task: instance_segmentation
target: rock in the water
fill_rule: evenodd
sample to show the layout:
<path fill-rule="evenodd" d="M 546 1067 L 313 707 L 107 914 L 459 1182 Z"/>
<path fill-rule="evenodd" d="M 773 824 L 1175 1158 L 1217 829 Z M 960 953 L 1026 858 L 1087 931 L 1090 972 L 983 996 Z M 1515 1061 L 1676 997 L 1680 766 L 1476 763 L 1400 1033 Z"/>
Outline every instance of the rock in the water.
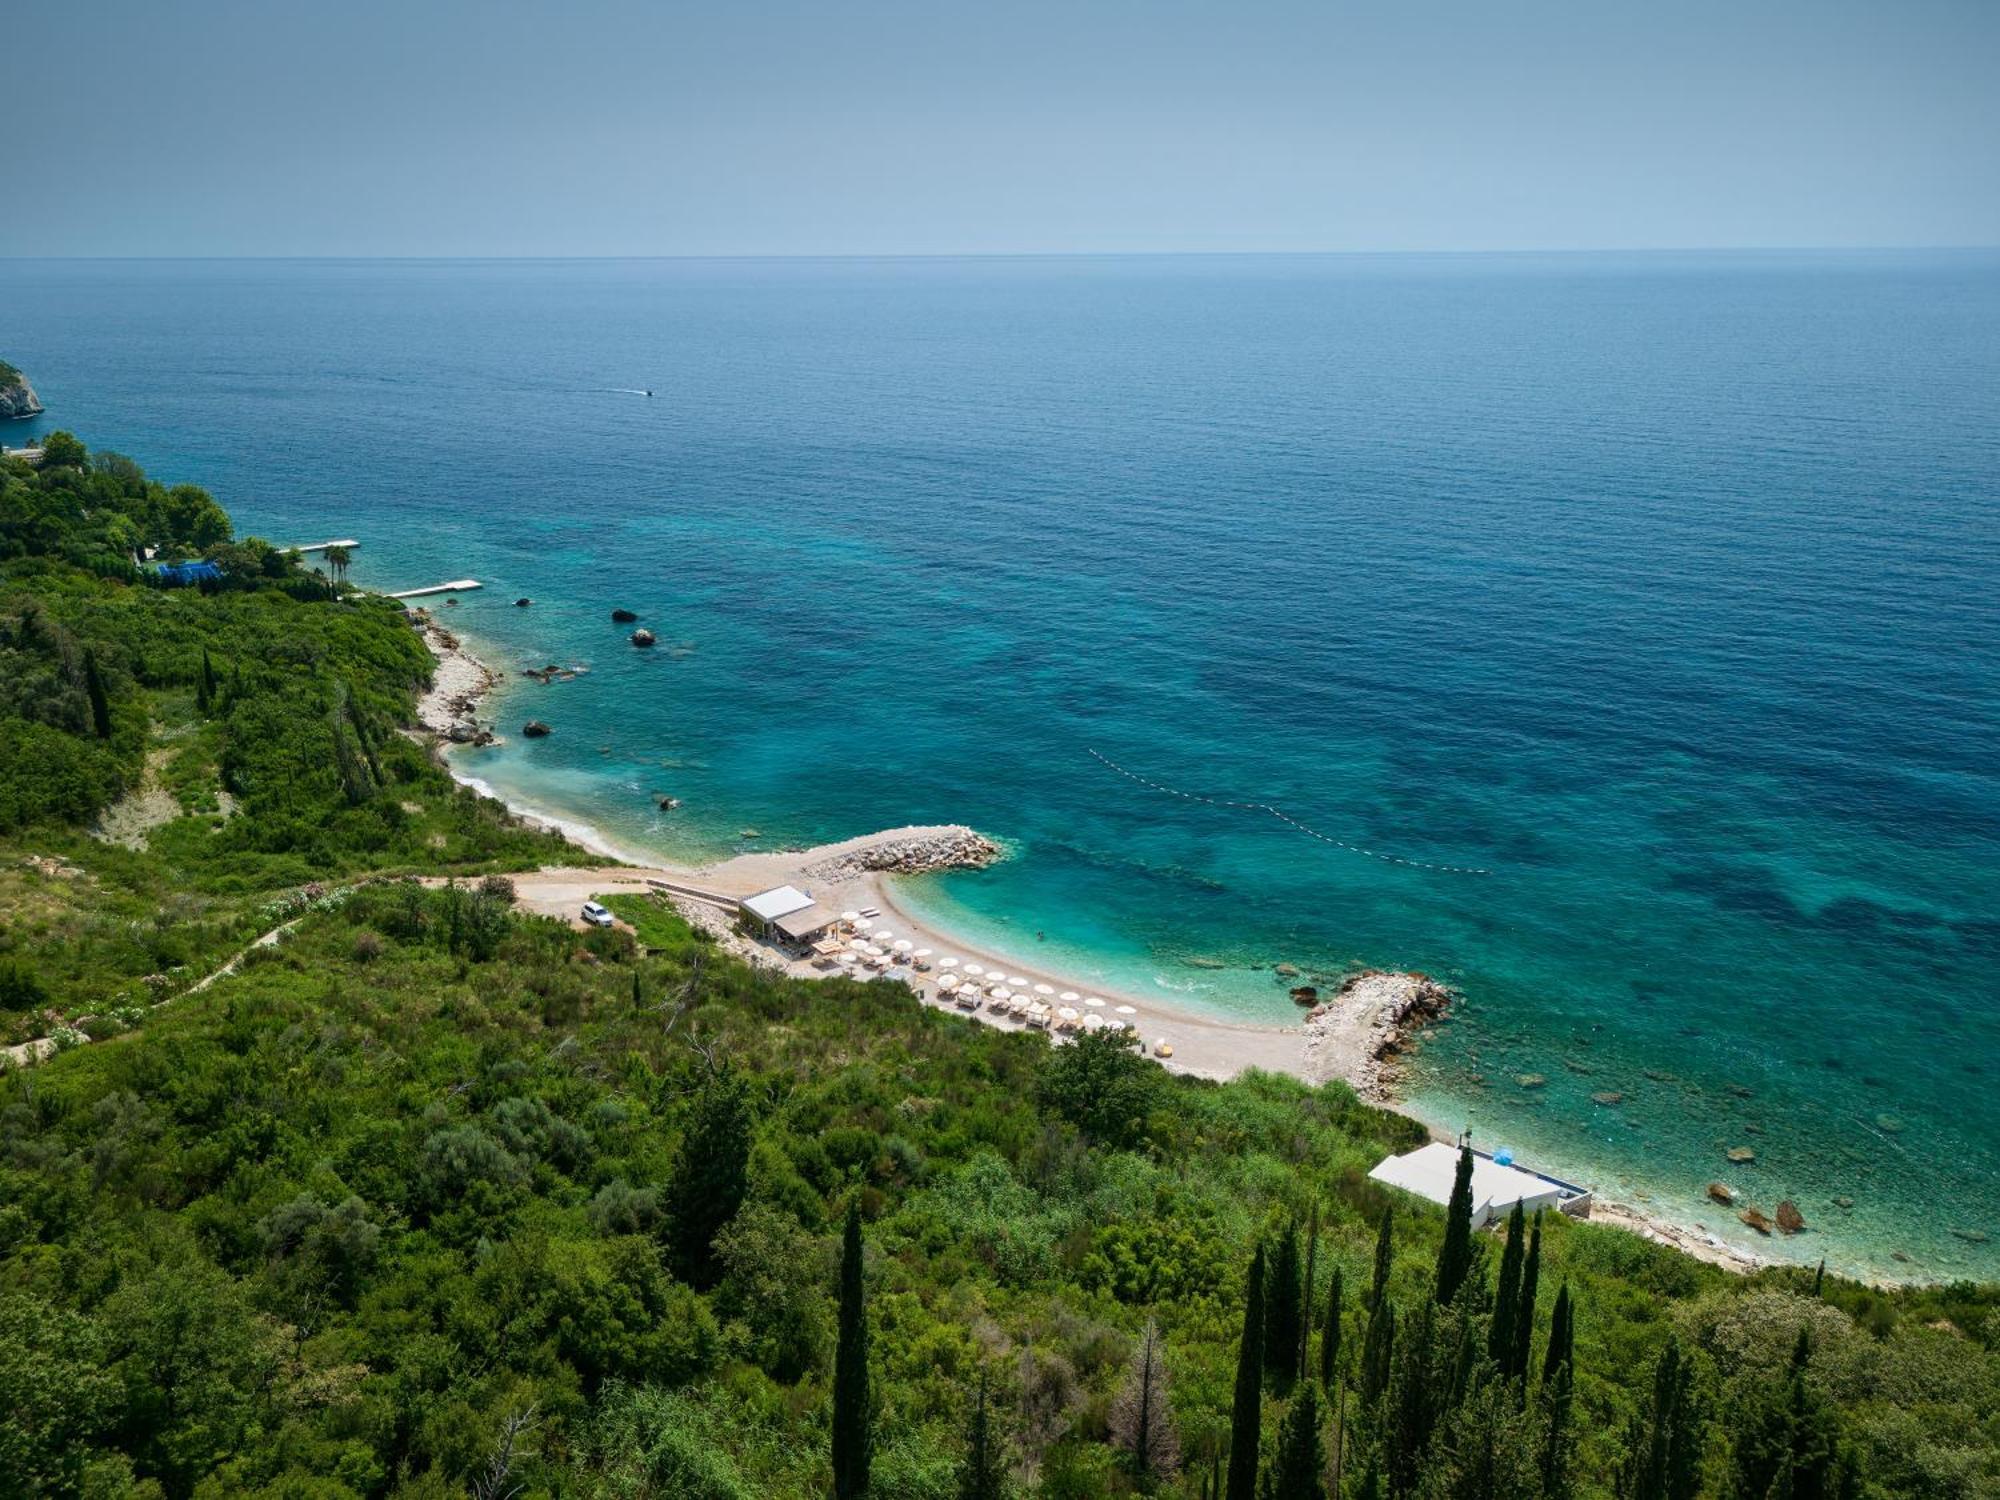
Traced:
<path fill-rule="evenodd" d="M 1622 1103 L 1623 1093 L 1616 1091 L 1602 1091 L 1592 1094 L 1593 1103 L 1603 1106 L 1615 1106 Z"/>
<path fill-rule="evenodd" d="M 1546 1083 L 1546 1076 L 1536 1073 L 1524 1073 L 1517 1076 L 1517 1083 L 1521 1088 L 1530 1090 L 1542 1088 Z"/>
<path fill-rule="evenodd" d="M 1977 1229 L 1953 1228 L 1948 1231 L 1954 1236 L 1968 1243 L 1977 1244 L 1985 1244 L 1989 1242 L 1989 1235 L 1985 1231 Z"/>
<path fill-rule="evenodd" d="M 1281 962 L 1275 966 L 1274 972 L 1281 977 L 1297 977 L 1300 971 L 1297 967 L 1287 962 Z"/>
<path fill-rule="evenodd" d="M 1707 1187 L 1707 1196 L 1712 1200 L 1725 1206 L 1733 1205 L 1737 1196 L 1734 1189 L 1719 1181 L 1711 1181 Z"/>
<path fill-rule="evenodd" d="M 622 608 L 616 608 L 611 611 L 611 618 L 614 623 L 635 623 L 639 617 L 635 612 Z"/>
<path fill-rule="evenodd" d="M 1300 985 L 1292 988 L 1290 992 L 1291 999 L 1298 1005 L 1310 1007 L 1316 1004 L 1318 1000 L 1318 989 L 1312 985 Z"/>
<path fill-rule="evenodd" d="M 658 808 L 663 811 L 669 811 L 677 809 L 681 804 L 680 799 L 670 796 L 663 796 L 658 799 Z"/>
<path fill-rule="evenodd" d="M 541 721 L 532 719 L 524 724 L 522 732 L 525 737 L 534 738 L 544 737 L 552 733 L 552 727 Z"/>
<path fill-rule="evenodd" d="M 1834 1200 L 1836 1206 L 1844 1210 L 1853 1208 L 1855 1200 L 1849 1195 L 1842 1194 L 1837 1196 Z"/>
<path fill-rule="evenodd" d="M 1740 1221 L 1763 1235 L 1769 1235 L 1772 1231 L 1772 1225 L 1767 1216 L 1753 1206 L 1746 1206 L 1739 1214 Z"/>
<path fill-rule="evenodd" d="M 534 601 L 530 598 L 526 597 L 521 597 L 514 601 L 515 607 L 520 608 L 530 607 Z"/>
<path fill-rule="evenodd" d="M 1727 1159 L 1734 1163 L 1745 1164 L 1755 1161 L 1755 1153 L 1753 1149 L 1746 1146 L 1736 1146 L 1728 1149 L 1726 1153 Z"/>
<path fill-rule="evenodd" d="M 656 638 L 653 632 L 645 628 L 641 628 L 632 632 L 630 638 L 631 644 L 636 647 L 644 648 L 654 646 Z"/>
<path fill-rule="evenodd" d="M 1776 1212 L 1776 1222 L 1779 1229 L 1787 1235 L 1797 1234 L 1806 1228 L 1806 1223 L 1801 1212 L 1792 1200 L 1786 1199 L 1778 1204 Z"/>
<path fill-rule="evenodd" d="M 1881 1130 L 1892 1134 L 1901 1132 L 1904 1128 L 1904 1122 L 1898 1117 L 1886 1113 L 1877 1115 L 1875 1122 L 1876 1126 Z"/>

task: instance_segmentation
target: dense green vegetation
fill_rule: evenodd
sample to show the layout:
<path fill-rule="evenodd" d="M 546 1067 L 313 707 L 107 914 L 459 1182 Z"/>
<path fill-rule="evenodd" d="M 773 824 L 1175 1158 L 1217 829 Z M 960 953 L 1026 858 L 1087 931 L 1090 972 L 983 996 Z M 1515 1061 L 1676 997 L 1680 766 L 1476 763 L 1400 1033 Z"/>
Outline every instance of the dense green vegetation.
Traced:
<path fill-rule="evenodd" d="M 421 748 L 396 731 L 430 666 L 430 656 L 396 603 L 341 589 L 255 538 L 235 542 L 229 517 L 196 486 L 162 487 L 118 455 L 89 455 L 73 437 L 54 433 L 41 468 L 0 463 L 0 1041 L 35 1031 L 43 1007 L 67 1014 L 125 1008 L 174 989 L 272 925 L 267 904 L 301 886 L 379 869 L 521 867 L 547 854 L 551 841 L 510 827 L 499 811 L 455 787 Z M 216 561 L 223 579 L 209 590 L 159 588 L 133 557 L 143 547 Z M 151 806 L 128 808 L 144 853 L 91 840 L 83 831 L 128 795 Z M 20 959 L 31 953 L 34 978 L 22 979 Z"/>
<path fill-rule="evenodd" d="M 309 873 L 330 889 L 277 907 L 297 922 L 206 990 L 129 1011 L 108 1037 L 0 1077 L 0 1495 L 880 1497 L 1480 1497 L 1971 1497 L 2000 1493 L 2000 1294 L 1973 1286 L 1885 1292 L 1787 1271 L 1742 1280 L 1620 1231 L 1552 1217 L 1487 1234 L 1369 1182 L 1366 1169 L 1419 1132 L 1343 1089 L 1255 1075 L 1221 1086 L 1171 1076 L 1105 1037 L 1059 1046 L 927 1009 L 894 984 L 792 981 L 737 962 L 647 897 L 618 898 L 636 933 L 519 916 L 503 874 L 426 885 L 400 872 L 499 865 L 547 849 L 449 788 L 393 728 L 423 667 L 394 612 L 305 575 L 167 595 L 65 546 L 0 562 L 0 596 L 55 623 L 97 659 L 111 734 L 97 736 L 87 673 L 64 740 L 102 739 L 125 785 L 171 733 L 207 748 L 168 785 L 242 798 L 234 816 L 185 812 L 135 850 L 96 843 L 46 811 L 4 846 L 73 860 L 78 875 L 7 871 L 9 981 L 84 1006 L 154 942 L 212 947 L 184 929 L 291 897 Z M 261 625 L 317 650 L 267 686 L 253 641 Z M 62 662 L 33 635 L 23 659 Z"/>

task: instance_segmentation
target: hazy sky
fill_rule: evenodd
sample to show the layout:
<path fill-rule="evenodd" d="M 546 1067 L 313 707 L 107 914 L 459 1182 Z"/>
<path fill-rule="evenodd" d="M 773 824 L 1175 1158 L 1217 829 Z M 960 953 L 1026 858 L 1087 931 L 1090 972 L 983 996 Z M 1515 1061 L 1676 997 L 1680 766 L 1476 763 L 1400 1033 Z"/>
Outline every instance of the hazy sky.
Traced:
<path fill-rule="evenodd" d="M 0 21 L 0 81 L 13 187 L 0 213 L 0 254 L 660 254 L 1923 245 L 2000 243 L 2000 0 L 716 0 L 700 5 L 641 0 L 61 0 L 8 7 Z"/>

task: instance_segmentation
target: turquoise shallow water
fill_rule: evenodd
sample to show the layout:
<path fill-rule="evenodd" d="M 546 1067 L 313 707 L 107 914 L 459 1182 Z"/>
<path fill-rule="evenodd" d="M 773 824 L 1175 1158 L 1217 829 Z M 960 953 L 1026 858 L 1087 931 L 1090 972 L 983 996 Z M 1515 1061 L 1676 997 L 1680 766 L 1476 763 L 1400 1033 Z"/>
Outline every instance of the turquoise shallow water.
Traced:
<path fill-rule="evenodd" d="M 359 536 L 356 577 L 397 588 L 471 574 L 490 584 L 451 613 L 505 665 L 587 663 L 577 682 L 509 685 L 502 720 L 542 716 L 558 731 L 466 762 L 510 795 L 683 856 L 837 838 L 904 821 L 966 821 L 1009 842 L 1014 859 L 913 890 L 926 913 L 1083 976 L 1274 1022 L 1295 1014 L 1272 967 L 1418 966 L 1461 985 L 1468 1000 L 1412 1081 L 1420 1111 L 1682 1218 L 1751 1238 L 1703 1207 L 1703 1185 L 1724 1176 L 1767 1210 L 1793 1196 L 1813 1229 L 1769 1250 L 1897 1275 L 2000 1275 L 2000 1253 L 1952 1232 L 2000 1234 L 2000 772 L 2000 422 L 2000 257 L 1907 255 L 583 263 L 0 263 L 0 352 L 30 372 L 57 422 L 215 490 L 251 528 L 284 541 Z M 1105 768 L 1091 749 L 1156 781 L 1228 800 L 1267 802 L 1348 846 L 1492 874 L 1456 875 L 1324 844 L 1265 814 L 1161 795 Z M 635 653 L 607 613 L 638 608 L 663 647 Z"/>

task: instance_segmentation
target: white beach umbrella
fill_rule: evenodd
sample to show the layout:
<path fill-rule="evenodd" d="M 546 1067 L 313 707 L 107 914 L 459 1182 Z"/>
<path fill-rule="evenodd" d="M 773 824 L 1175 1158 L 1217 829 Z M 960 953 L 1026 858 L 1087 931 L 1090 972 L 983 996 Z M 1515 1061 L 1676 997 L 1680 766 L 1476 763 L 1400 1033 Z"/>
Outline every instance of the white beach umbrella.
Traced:
<path fill-rule="evenodd" d="M 869 957 L 867 961 L 869 966 L 877 968 L 886 968 L 890 962 L 888 955 L 878 953 Z"/>
<path fill-rule="evenodd" d="M 894 940 L 895 934 L 885 926 L 877 929 L 870 934 L 871 941 L 886 946 Z"/>
<path fill-rule="evenodd" d="M 969 975 L 977 977 L 985 975 L 987 971 L 979 965 L 975 964 L 965 964 L 963 972 Z"/>
<path fill-rule="evenodd" d="M 1045 983 L 1038 983 L 1033 986 L 1035 994 L 1046 996 L 1054 996 L 1056 992 L 1053 987 Z"/>
<path fill-rule="evenodd" d="M 1057 998 L 1062 1001 L 1068 1003 L 1073 1003 L 1078 1001 L 1080 997 L 1077 992 L 1071 991 L 1063 991 Z"/>
<path fill-rule="evenodd" d="M 853 924 L 861 920 L 858 912 L 854 911 L 845 911 L 840 914 L 839 920 L 845 923 Z"/>
<path fill-rule="evenodd" d="M 897 952 L 909 953 L 913 952 L 915 945 L 910 939 L 896 939 L 892 946 Z"/>
<path fill-rule="evenodd" d="M 1004 986 L 995 985 L 988 988 L 986 992 L 989 997 L 996 1001 L 1004 1001 L 1012 998 L 1012 992 Z"/>
<path fill-rule="evenodd" d="M 1105 1022 L 1102 1018 L 1094 1014 L 1087 1014 L 1082 1019 L 1082 1024 L 1086 1030 L 1094 1031 L 1103 1029 Z"/>
<path fill-rule="evenodd" d="M 956 976 L 946 975 L 939 979 L 938 988 L 942 991 L 949 991 L 955 988 L 960 982 Z"/>
<path fill-rule="evenodd" d="M 1093 996 L 1084 998 L 1083 1004 L 1094 1009 L 1103 1007 L 1106 1003 L 1103 999 Z"/>
<path fill-rule="evenodd" d="M 932 956 L 932 950 L 928 948 L 916 948 L 911 956 L 917 959 L 925 959 Z"/>
<path fill-rule="evenodd" d="M 1137 1014 L 1136 1008 L 1128 1004 L 1121 1004 L 1115 1007 L 1117 1014 L 1128 1016 Z"/>
<path fill-rule="evenodd" d="M 956 969 L 961 961 L 955 956 L 947 956 L 938 959 L 938 967 L 945 969 Z"/>
<path fill-rule="evenodd" d="M 1078 1021 L 1078 1013 L 1073 1007 L 1064 1006 L 1056 1011 L 1057 1017 L 1062 1021 L 1072 1023 Z"/>

